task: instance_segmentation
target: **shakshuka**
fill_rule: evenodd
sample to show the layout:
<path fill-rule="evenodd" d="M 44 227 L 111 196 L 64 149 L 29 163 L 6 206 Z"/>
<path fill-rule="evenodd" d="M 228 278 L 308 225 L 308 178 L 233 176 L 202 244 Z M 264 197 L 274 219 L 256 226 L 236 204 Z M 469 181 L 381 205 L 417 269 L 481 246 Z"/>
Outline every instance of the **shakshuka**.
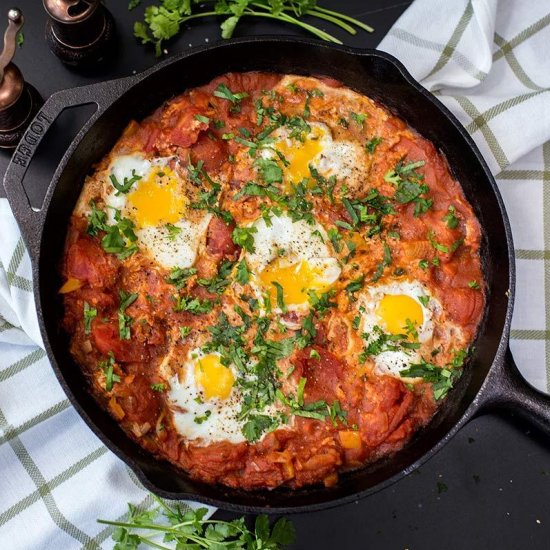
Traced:
<path fill-rule="evenodd" d="M 428 423 L 462 373 L 484 309 L 485 288 L 480 259 L 480 226 L 444 158 L 429 142 L 381 105 L 331 79 L 253 72 L 226 74 L 170 100 L 142 122 L 131 122 L 112 150 L 88 176 L 71 219 L 62 266 L 65 329 L 71 337 L 71 353 L 88 378 L 92 394 L 130 436 L 150 452 L 177 465 L 198 480 L 247 489 L 338 483 L 338 475 L 400 450 L 417 430 Z"/>

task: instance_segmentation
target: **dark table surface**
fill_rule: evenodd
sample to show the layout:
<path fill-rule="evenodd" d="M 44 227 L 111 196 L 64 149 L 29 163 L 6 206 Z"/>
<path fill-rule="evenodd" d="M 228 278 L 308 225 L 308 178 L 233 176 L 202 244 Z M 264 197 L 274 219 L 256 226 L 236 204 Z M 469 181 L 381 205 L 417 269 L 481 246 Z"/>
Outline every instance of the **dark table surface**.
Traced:
<path fill-rule="evenodd" d="M 438 454 L 421 468 L 398 483 L 362 501 L 335 509 L 292 517 L 298 532 L 294 550 L 316 549 L 415 550 L 434 549 L 467 550 L 550 550 L 550 442 L 506 413 L 498 415 L 486 415 L 471 422 Z M 67 69 L 47 49 L 43 36 L 45 19 L 40 0 L 19 0 L 19 6 L 27 17 L 24 46 L 16 52 L 16 62 L 26 77 L 45 97 L 60 89 L 128 75 L 142 70 L 157 62 L 151 50 L 138 44 L 132 36 L 132 22 L 140 16 L 143 7 L 128 13 L 126 0 L 109 0 L 107 4 L 116 19 L 118 30 L 117 47 L 108 64 L 83 74 Z M 326 0 L 321 5 L 345 12 L 375 27 L 374 34 L 361 33 L 353 37 L 334 28 L 325 27 L 350 46 L 375 47 L 412 0 L 352 0 L 348 1 Z M 166 45 L 170 54 L 219 39 L 218 21 L 210 20 L 193 23 L 178 39 Z M 79 123 L 78 112 L 63 121 L 66 130 L 50 138 L 50 165 L 54 166 Z M 252 34 L 300 34 L 292 28 L 275 24 L 245 22 L 238 27 L 237 36 Z M 41 173 L 25 183 L 28 188 L 37 188 L 40 196 L 49 174 Z M 2 177 L 10 156 L 0 150 L 0 177 Z M 228 513 L 219 511 L 218 516 L 231 517 Z M 8 2 L 1 1 L 3 13 Z"/>

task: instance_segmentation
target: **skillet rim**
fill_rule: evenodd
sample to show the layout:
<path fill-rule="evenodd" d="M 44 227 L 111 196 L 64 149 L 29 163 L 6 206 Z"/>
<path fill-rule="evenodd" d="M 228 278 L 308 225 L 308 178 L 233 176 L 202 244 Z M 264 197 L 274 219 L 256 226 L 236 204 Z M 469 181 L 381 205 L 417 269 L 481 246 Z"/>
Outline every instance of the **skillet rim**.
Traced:
<path fill-rule="evenodd" d="M 187 499 L 242 513 L 298 513 L 322 510 L 355 501 L 391 485 L 418 467 L 438 452 L 479 409 L 485 388 L 495 368 L 502 364 L 507 345 L 514 300 L 515 264 L 510 223 L 497 185 L 487 165 L 476 144 L 458 120 L 442 103 L 415 80 L 400 61 L 387 52 L 371 49 L 361 49 L 331 44 L 307 38 L 266 35 L 240 38 L 225 42 L 203 46 L 172 56 L 138 74 L 103 82 L 99 85 L 106 90 L 110 87 L 113 98 L 103 110 L 98 100 L 99 109 L 86 123 L 72 141 L 56 168 L 43 202 L 41 222 L 36 235 L 37 242 L 29 243 L 35 254 L 31 254 L 33 273 L 33 285 L 40 328 L 47 354 L 57 378 L 74 407 L 90 428 L 112 452 L 128 465 L 147 489 L 165 498 L 178 500 Z M 253 45 L 259 43 L 291 43 L 328 50 L 337 50 L 353 57 L 374 57 L 382 59 L 396 69 L 403 82 L 439 110 L 460 135 L 475 156 L 486 180 L 490 185 L 500 213 L 506 238 L 510 293 L 503 321 L 501 336 L 492 362 L 478 391 L 460 418 L 437 443 L 404 469 L 372 487 L 337 498 L 324 500 L 318 503 L 291 507 L 241 504 L 188 492 L 173 492 L 160 489 L 147 476 L 134 459 L 130 457 L 94 423 L 70 389 L 54 355 L 47 333 L 41 302 L 39 269 L 45 222 L 55 189 L 64 170 L 81 141 L 90 129 L 115 101 L 119 100 L 135 86 L 166 67 L 191 57 L 199 56 L 203 52 L 245 44 Z M 99 86 L 93 84 L 69 90 L 75 93 Z M 27 231 L 22 230 L 26 240 L 32 240 Z M 4 181 L 8 181 L 11 162 Z M 230 493 L 231 488 L 222 488 Z M 12 201 L 8 192 L 8 200 Z"/>

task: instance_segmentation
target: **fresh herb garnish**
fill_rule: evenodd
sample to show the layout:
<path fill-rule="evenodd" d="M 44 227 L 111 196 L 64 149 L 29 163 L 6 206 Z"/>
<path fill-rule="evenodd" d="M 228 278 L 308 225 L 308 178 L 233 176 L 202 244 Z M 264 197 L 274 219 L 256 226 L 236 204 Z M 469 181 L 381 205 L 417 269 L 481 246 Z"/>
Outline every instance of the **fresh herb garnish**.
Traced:
<path fill-rule="evenodd" d="M 93 320 L 97 315 L 97 309 L 92 307 L 86 302 L 84 302 L 83 314 L 84 322 L 84 334 L 91 334 L 91 324 Z"/>
<path fill-rule="evenodd" d="M 379 280 L 383 274 L 384 270 L 387 266 L 391 265 L 392 259 L 391 250 L 387 243 L 383 243 L 384 252 L 383 259 L 378 265 L 376 270 L 371 279 L 371 282 L 375 282 Z"/>
<path fill-rule="evenodd" d="M 481 287 L 479 283 L 475 280 L 471 280 L 473 281 L 469 281 L 468 284 L 469 288 L 476 290 L 479 290 Z"/>
<path fill-rule="evenodd" d="M 283 172 L 277 162 L 271 159 L 267 159 L 259 157 L 255 160 L 254 165 L 258 170 L 261 175 L 263 180 L 266 184 L 281 183 L 283 180 Z"/>
<path fill-rule="evenodd" d="M 117 191 L 114 196 L 119 196 L 120 194 L 124 194 L 128 193 L 134 183 L 142 179 L 142 177 L 136 174 L 134 169 L 132 169 L 132 174 L 131 178 L 124 177 L 122 185 L 113 173 L 109 177 L 113 186 L 114 186 Z"/>
<path fill-rule="evenodd" d="M 229 284 L 230 282 L 229 275 L 230 275 L 235 264 L 233 261 L 224 261 L 220 266 L 217 274 L 215 277 L 208 279 L 201 278 L 197 280 L 198 284 L 207 288 L 208 292 L 215 294 L 222 294 Z"/>
<path fill-rule="evenodd" d="M 193 314 L 198 315 L 208 313 L 212 310 L 214 305 L 212 301 L 207 299 L 203 300 L 197 297 L 187 296 L 179 296 L 179 295 L 174 298 L 175 300 L 175 305 L 173 309 L 175 312 L 188 311 Z"/>
<path fill-rule="evenodd" d="M 137 293 L 128 293 L 120 289 L 119 294 L 120 302 L 118 310 L 118 318 L 119 338 L 122 340 L 129 340 L 131 337 L 130 327 L 133 322 L 133 318 L 126 314 L 126 309 L 137 299 L 138 295 Z"/>
<path fill-rule="evenodd" d="M 352 111 L 351 113 L 350 111 L 350 119 L 354 121 L 359 127 L 363 128 L 364 122 L 366 120 L 367 116 L 366 114 L 356 113 Z"/>
<path fill-rule="evenodd" d="M 222 38 L 226 39 L 231 38 L 237 25 L 242 17 L 267 18 L 299 27 L 326 41 L 341 44 L 340 40 L 320 28 L 299 20 L 304 16 L 315 17 L 332 22 L 351 34 L 357 33 L 354 26 L 368 32 L 374 32 L 371 27 L 349 16 L 318 6 L 316 0 L 246 0 L 213 0 L 200 3 L 200 8 L 205 8 L 207 11 L 197 11 L 195 6 L 199 3 L 188 0 L 160 0 L 160 4 L 147 7 L 145 11 L 144 22 L 138 21 L 134 23 L 134 34 L 143 44 L 154 43 L 156 55 L 160 56 L 163 50 L 162 42 L 177 35 L 186 22 L 198 18 L 216 16 L 227 16 L 220 25 Z"/>
<path fill-rule="evenodd" d="M 176 237 L 182 232 L 182 229 L 179 227 L 170 223 L 167 223 L 165 227 L 168 232 L 168 240 L 173 241 L 175 241 Z"/>
<path fill-rule="evenodd" d="M 109 352 L 106 360 L 101 361 L 98 365 L 99 368 L 103 370 L 105 377 L 105 387 L 106 391 L 111 391 L 115 383 L 120 382 L 120 377 L 116 374 L 114 372 L 115 359 L 113 353 Z"/>
<path fill-rule="evenodd" d="M 211 519 L 205 519 L 208 512 L 207 508 L 198 508 L 194 510 L 178 503 L 167 503 L 152 493 L 151 497 L 158 506 L 150 510 L 141 510 L 129 503 L 128 519 L 124 521 L 116 521 L 97 519 L 98 523 L 115 527 L 112 537 L 116 543 L 113 550 L 136 550 L 140 545 L 167 548 L 162 542 L 174 542 L 178 549 L 185 550 L 205 549 L 214 550 L 280 550 L 295 541 L 295 533 L 293 524 L 285 518 L 280 518 L 270 527 L 268 515 L 261 515 L 256 518 L 254 528 L 250 530 L 244 517 L 230 521 Z"/>
<path fill-rule="evenodd" d="M 459 222 L 459 220 L 456 216 L 455 214 L 456 210 L 454 206 L 453 205 L 449 205 L 448 209 L 448 213 L 443 217 L 443 221 L 445 221 L 447 225 L 450 229 L 454 229 L 458 226 Z"/>
<path fill-rule="evenodd" d="M 160 393 L 164 392 L 166 388 L 164 383 L 154 383 L 150 386 L 152 390 Z"/>
<path fill-rule="evenodd" d="M 244 285 L 248 283 L 250 279 L 250 272 L 248 269 L 245 258 L 238 264 L 237 268 L 236 275 L 235 279 L 239 284 Z"/>
<path fill-rule="evenodd" d="M 286 313 L 288 311 L 286 305 L 284 301 L 284 295 L 283 288 L 281 284 L 275 281 L 272 281 L 272 285 L 275 287 L 276 291 L 276 295 L 277 305 L 279 309 L 280 309 L 282 313 Z"/>
<path fill-rule="evenodd" d="M 417 216 L 426 212 L 433 205 L 433 200 L 425 197 L 426 193 L 429 191 L 429 187 L 424 183 L 424 176 L 416 170 L 425 165 L 425 161 L 410 162 L 406 164 L 401 159 L 397 164 L 393 170 L 388 171 L 384 177 L 385 181 L 396 186 L 396 191 L 394 197 L 397 202 L 401 204 L 406 204 L 412 202 L 415 204 L 414 215 Z"/>
<path fill-rule="evenodd" d="M 165 278 L 166 282 L 175 286 L 179 290 L 184 286 L 187 280 L 197 273 L 197 268 L 181 268 L 175 267 L 171 269 L 171 270 L 169 275 Z"/>
<path fill-rule="evenodd" d="M 192 327 L 184 326 L 180 326 L 179 329 L 181 339 L 184 340 L 190 333 L 192 329 L 190 328 Z"/>
<path fill-rule="evenodd" d="M 365 147 L 368 152 L 372 154 L 374 154 L 375 151 L 378 146 L 383 140 L 383 138 L 377 136 L 373 138 L 366 142 Z"/>
<path fill-rule="evenodd" d="M 257 231 L 256 227 L 245 227 L 241 228 L 237 227 L 233 230 L 232 235 L 232 239 L 234 243 L 243 248 L 247 251 L 251 253 L 255 253 L 254 238 L 253 236 Z"/>
<path fill-rule="evenodd" d="M 422 378 L 425 382 L 431 382 L 434 399 L 439 400 L 445 397 L 449 391 L 453 386 L 455 381 L 460 377 L 461 373 L 460 367 L 462 363 L 453 368 L 442 367 L 429 363 L 422 359 L 420 363 L 411 365 L 407 369 L 400 371 L 400 376 L 408 378 Z"/>

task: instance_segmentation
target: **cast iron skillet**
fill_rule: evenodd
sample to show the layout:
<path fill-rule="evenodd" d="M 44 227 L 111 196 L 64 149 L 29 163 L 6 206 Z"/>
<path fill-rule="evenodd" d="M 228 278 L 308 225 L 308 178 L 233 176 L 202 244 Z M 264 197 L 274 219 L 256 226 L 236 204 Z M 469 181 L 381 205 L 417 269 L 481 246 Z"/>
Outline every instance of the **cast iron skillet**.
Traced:
<path fill-rule="evenodd" d="M 60 383 L 74 406 L 92 430 L 112 451 L 129 465 L 147 488 L 165 498 L 190 499 L 240 512 L 267 512 L 282 513 L 318 510 L 364 497 L 400 479 L 432 456 L 471 418 L 490 407 L 505 407 L 517 411 L 550 435 L 550 397 L 535 390 L 521 377 L 508 349 L 508 341 L 513 302 L 515 274 L 511 231 L 501 198 L 494 181 L 477 147 L 458 121 L 439 101 L 413 80 L 401 63 L 388 54 L 372 50 L 359 50 L 292 38 L 257 37 L 244 39 L 198 49 L 173 57 L 136 76 L 59 92 L 52 96 L 37 115 L 16 150 L 6 173 L 4 184 L 11 207 L 19 224 L 32 260 L 34 287 L 38 316 L 46 351 Z M 431 423 L 397 454 L 365 468 L 342 476 L 337 487 L 328 488 L 316 486 L 293 491 L 287 489 L 247 492 L 199 483 L 169 464 L 155 459 L 127 437 L 109 415 L 101 409 L 87 392 L 84 378 L 68 352 L 68 337 L 59 329 L 62 310 L 57 291 L 61 284 L 56 268 L 62 253 L 69 218 L 81 190 L 84 177 L 95 163 L 107 154 L 129 121 L 146 116 L 167 99 L 189 88 L 200 85 L 225 72 L 252 70 L 327 75 L 379 101 L 406 121 L 443 152 L 483 227 L 482 256 L 489 291 L 485 316 L 476 341 L 475 352 L 461 379 Z M 59 114 L 67 107 L 95 103 L 97 109 L 70 145 L 53 176 L 41 210 L 32 209 L 22 186 L 26 169 L 42 137 Z"/>

